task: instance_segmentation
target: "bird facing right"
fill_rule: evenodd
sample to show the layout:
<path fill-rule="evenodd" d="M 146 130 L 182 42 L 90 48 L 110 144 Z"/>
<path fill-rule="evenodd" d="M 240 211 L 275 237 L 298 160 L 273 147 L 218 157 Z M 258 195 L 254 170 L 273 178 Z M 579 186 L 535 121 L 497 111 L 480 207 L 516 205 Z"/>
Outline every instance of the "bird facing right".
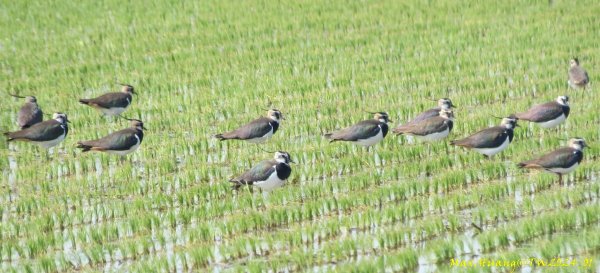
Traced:
<path fill-rule="evenodd" d="M 37 100 L 35 96 L 26 96 L 26 97 L 10 94 L 11 96 L 19 98 L 25 98 L 25 102 L 18 113 L 17 122 L 21 130 L 28 128 L 37 123 L 42 122 L 43 118 L 43 113 L 41 109 L 37 103 Z"/>
<path fill-rule="evenodd" d="M 503 118 L 500 126 L 496 126 L 484 129 L 468 137 L 459 140 L 451 141 L 452 145 L 460 146 L 474 150 L 482 154 L 487 157 L 490 157 L 506 149 L 513 140 L 514 130 L 518 125 L 517 120 L 514 116 L 508 116 L 510 117 Z"/>
<path fill-rule="evenodd" d="M 574 58 L 570 60 L 570 68 L 568 72 L 569 78 L 568 83 L 571 88 L 576 89 L 585 88 L 589 82 L 589 79 L 587 71 L 585 71 L 579 64 L 579 60 L 576 58 Z"/>
<path fill-rule="evenodd" d="M 111 116 L 115 116 L 119 115 L 125 111 L 127 107 L 131 105 L 133 99 L 132 94 L 137 94 L 134 90 L 133 86 L 126 84 L 121 84 L 122 86 L 121 92 L 113 92 L 104 94 L 96 98 L 88 99 L 80 99 L 79 102 L 83 104 L 88 105 L 100 111 L 106 115 Z"/>
<path fill-rule="evenodd" d="M 544 155 L 538 158 L 522 162 L 518 164 L 518 167 L 522 168 L 541 169 L 548 172 L 556 174 L 559 176 L 559 184 L 562 184 L 562 176 L 573 171 L 581 162 L 583 158 L 583 149 L 588 146 L 584 139 L 578 137 L 568 140 L 568 147 L 560 148 L 550 153 Z"/>
<path fill-rule="evenodd" d="M 388 132 L 389 128 L 387 123 L 390 122 L 388 114 L 385 112 L 374 112 L 374 119 L 365 120 L 343 129 L 330 133 L 324 134 L 324 136 L 332 142 L 339 141 L 345 141 L 360 145 L 368 148 L 378 143 L 384 139 Z"/>
<path fill-rule="evenodd" d="M 94 151 L 105 152 L 111 154 L 116 154 L 122 156 L 124 156 L 137 150 L 141 144 L 144 136 L 143 130 L 146 129 L 142 121 L 135 119 L 129 119 L 131 123 L 131 127 L 110 134 L 97 140 L 79 141 L 77 147 L 78 148 L 82 149 L 83 152 Z"/>
<path fill-rule="evenodd" d="M 56 146 L 65 139 L 68 133 L 68 122 L 67 115 L 62 113 L 54 113 L 52 119 L 37 123 L 28 128 L 14 132 L 8 132 L 3 134 L 8 138 L 8 141 L 24 141 L 33 143 L 47 149 Z"/>
<path fill-rule="evenodd" d="M 276 151 L 272 160 L 266 160 L 259 163 L 255 166 L 238 177 L 229 181 L 235 184 L 231 187 L 235 190 L 239 189 L 242 185 L 256 186 L 267 192 L 269 192 L 276 188 L 283 186 L 286 180 L 290 175 L 292 170 L 289 164 L 293 163 L 288 152 L 282 151 Z"/>
<path fill-rule="evenodd" d="M 533 122 L 537 124 L 543 128 L 553 128 L 561 124 L 566 120 L 570 113 L 569 98 L 567 95 L 557 97 L 555 101 L 548 102 L 543 104 L 535 105 L 525 112 L 517 113 L 516 116 L 518 119 Z"/>
<path fill-rule="evenodd" d="M 452 130 L 454 117 L 452 110 L 443 109 L 439 111 L 439 116 L 433 117 L 414 123 L 409 123 L 398 127 L 393 130 L 393 132 L 399 135 L 405 134 L 406 135 L 411 135 L 424 141 L 430 142 L 440 140 L 446 138 Z"/>
<path fill-rule="evenodd" d="M 285 119 L 280 111 L 276 109 L 272 109 L 267 111 L 267 117 L 261 117 L 232 131 L 215 135 L 214 137 L 222 141 L 235 139 L 247 141 L 251 143 L 262 143 L 271 138 L 275 134 L 279 127 L 280 120 Z"/>

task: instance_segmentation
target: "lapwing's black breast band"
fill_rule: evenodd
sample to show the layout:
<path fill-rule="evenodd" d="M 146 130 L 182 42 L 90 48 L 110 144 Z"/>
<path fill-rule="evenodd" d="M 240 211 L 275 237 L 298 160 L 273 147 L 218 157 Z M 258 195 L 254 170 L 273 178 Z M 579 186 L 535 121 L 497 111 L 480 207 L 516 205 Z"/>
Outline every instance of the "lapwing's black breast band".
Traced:
<path fill-rule="evenodd" d="M 291 172 L 291 168 L 288 164 L 284 163 L 279 163 L 278 165 L 277 163 L 276 169 L 277 175 L 279 179 L 284 180 L 288 178 L 290 176 Z"/>
<path fill-rule="evenodd" d="M 270 124 L 272 127 L 272 133 L 275 134 L 275 133 L 278 129 L 279 125 L 279 122 L 275 121 L 271 121 Z"/>
<path fill-rule="evenodd" d="M 389 130 L 389 126 L 385 122 L 381 122 L 380 125 L 382 132 L 383 137 L 385 137 L 387 134 Z"/>
<path fill-rule="evenodd" d="M 570 112 L 570 106 L 564 105 L 562 107 L 563 112 L 565 116 L 565 118 L 568 117 L 568 116 Z"/>

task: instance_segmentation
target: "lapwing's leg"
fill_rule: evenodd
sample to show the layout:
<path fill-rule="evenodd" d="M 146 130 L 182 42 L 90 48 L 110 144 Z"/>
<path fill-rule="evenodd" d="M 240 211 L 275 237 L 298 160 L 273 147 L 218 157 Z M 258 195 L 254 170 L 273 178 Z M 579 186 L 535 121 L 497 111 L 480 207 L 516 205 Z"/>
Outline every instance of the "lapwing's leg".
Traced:
<path fill-rule="evenodd" d="M 562 174 L 558 173 L 559 179 L 559 185 L 562 186 L 563 184 L 563 179 Z"/>
<path fill-rule="evenodd" d="M 264 209 L 268 208 L 269 202 L 268 203 L 269 197 L 268 199 L 269 195 L 269 192 L 265 191 L 262 191 L 263 207 Z"/>
<path fill-rule="evenodd" d="M 119 158 L 120 160 L 118 161 L 122 164 L 123 164 L 125 160 L 125 156 L 123 155 L 122 154 Z"/>
<path fill-rule="evenodd" d="M 483 155 L 485 159 L 489 160 L 492 158 L 490 156 L 483 154 L 485 155 Z"/>

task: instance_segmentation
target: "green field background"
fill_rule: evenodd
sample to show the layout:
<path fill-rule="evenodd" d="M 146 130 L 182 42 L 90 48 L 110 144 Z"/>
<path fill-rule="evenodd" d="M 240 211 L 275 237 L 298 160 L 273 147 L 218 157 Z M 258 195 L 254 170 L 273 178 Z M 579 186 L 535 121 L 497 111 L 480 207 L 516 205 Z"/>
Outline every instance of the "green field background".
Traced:
<path fill-rule="evenodd" d="M 68 138 L 49 153 L 30 144 L 0 142 L 0 272 L 326 272 L 451 272 L 511 271 L 501 267 L 452 268 L 450 258 L 476 261 L 481 258 L 505 260 L 567 258 L 578 260 L 579 266 L 566 268 L 536 267 L 532 272 L 594 272 L 600 270 L 600 209 L 599 194 L 600 100 L 596 77 L 600 72 L 600 4 L 596 1 L 273 1 L 0 1 L 0 132 L 16 130 L 16 114 L 23 101 L 8 96 L 9 92 L 35 96 L 45 113 L 65 112 L 71 121 Z M 449 96 L 457 106 L 455 127 L 448 140 L 460 138 L 500 122 L 492 116 L 505 116 L 560 96 L 570 95 L 571 114 L 563 126 L 547 131 L 522 121 L 511 147 L 490 161 L 473 152 L 447 145 L 447 141 L 425 144 L 390 134 L 370 151 L 347 143 L 330 143 L 320 135 L 372 117 L 364 111 L 387 111 L 395 127 L 436 104 L 430 100 Z M 117 82 L 131 83 L 139 93 L 124 116 L 142 119 L 148 128 L 141 148 L 121 162 L 120 157 L 76 151 L 76 141 L 96 138 L 128 126 L 125 120 L 106 117 L 76 101 L 119 89 Z M 232 192 L 227 180 L 273 154 L 261 150 L 286 150 L 295 162 L 288 184 L 266 196 L 257 191 Z M 569 186 L 559 186 L 555 175 L 517 170 L 516 163 L 557 148 L 576 135 L 584 138 L 593 147 L 585 151 L 584 163 L 568 177 Z M 286 117 L 272 140 L 261 146 L 240 142 L 220 142 L 210 137 L 265 114 L 267 108 L 279 108 Z M 570 90 L 567 85 L 567 71 L 571 57 L 577 57 L 590 76 L 591 86 L 586 90 Z M 589 267 L 582 266 L 584 259 L 594 260 Z"/>

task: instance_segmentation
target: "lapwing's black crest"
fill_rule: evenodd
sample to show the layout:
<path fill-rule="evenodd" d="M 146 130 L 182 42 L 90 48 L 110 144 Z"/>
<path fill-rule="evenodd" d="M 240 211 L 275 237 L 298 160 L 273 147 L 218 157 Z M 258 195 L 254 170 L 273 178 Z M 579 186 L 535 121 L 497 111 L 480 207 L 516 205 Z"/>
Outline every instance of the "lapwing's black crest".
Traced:
<path fill-rule="evenodd" d="M 562 183 L 562 175 L 572 172 L 581 162 L 583 158 L 583 149 L 588 146 L 583 138 L 577 137 L 569 140 L 568 147 L 563 147 L 542 156 L 538 158 L 522 162 L 517 165 L 521 168 L 540 169 L 559 175 L 559 183 Z"/>
<path fill-rule="evenodd" d="M 132 95 L 136 93 L 133 86 L 126 84 L 122 84 L 121 92 L 117 92 L 107 93 L 100 96 L 96 98 L 90 99 L 80 99 L 79 102 L 97 109 L 106 115 L 114 116 L 119 115 L 125 111 L 131 104 L 133 99 Z"/>
<path fill-rule="evenodd" d="M 141 120 L 134 119 L 130 119 L 131 125 L 130 127 L 110 134 L 97 140 L 81 141 L 78 142 L 77 148 L 81 148 L 83 152 L 92 151 L 107 152 L 105 153 L 115 154 L 123 156 L 133 152 L 137 150 L 143 141 L 145 127 Z"/>
<path fill-rule="evenodd" d="M 66 114 L 60 113 L 54 113 L 52 119 L 37 123 L 28 128 L 14 132 L 8 132 L 3 134 L 8 138 L 8 141 L 24 141 L 33 143 L 45 148 L 50 148 L 56 146 L 65 139 L 68 133 L 68 119 Z"/>
<path fill-rule="evenodd" d="M 245 185 L 260 187 L 262 190 L 269 191 L 282 186 L 290 175 L 292 170 L 289 164 L 292 162 L 290 155 L 284 151 L 275 152 L 274 159 L 263 161 L 236 178 L 229 180 L 235 184 L 231 187 L 236 190 Z"/>
<path fill-rule="evenodd" d="M 400 135 L 403 134 L 411 135 L 425 141 L 434 141 L 442 139 L 448 136 L 453 128 L 453 120 L 454 118 L 453 111 L 449 109 L 441 109 L 438 116 L 429 118 L 418 122 L 410 123 L 400 126 L 394 129 L 393 132 Z"/>
<path fill-rule="evenodd" d="M 390 122 L 388 114 L 385 112 L 374 112 L 374 119 L 365 120 L 351 126 L 335 132 L 325 134 L 323 135 L 331 141 L 329 142 L 340 141 L 348 141 L 365 147 L 369 147 L 376 144 L 385 138 L 389 130 L 387 123 Z"/>
<path fill-rule="evenodd" d="M 24 98 L 25 102 L 19 111 L 17 119 L 17 123 L 21 129 L 25 129 L 35 124 L 43 121 L 43 113 L 41 109 L 37 103 L 37 100 L 35 96 L 19 96 L 14 94 L 10 94 L 11 96 L 19 98 Z"/>
<path fill-rule="evenodd" d="M 213 136 L 221 141 L 234 139 L 243 140 L 254 143 L 261 143 L 271 138 L 277 131 L 279 127 L 280 120 L 284 118 L 280 110 L 272 109 L 268 111 L 267 116 L 256 119 L 247 124 L 242 126 L 235 130 L 220 134 Z"/>
<path fill-rule="evenodd" d="M 576 58 L 574 58 L 570 60 L 570 68 L 568 72 L 569 78 L 568 82 L 569 86 L 573 88 L 574 89 L 584 88 L 588 85 L 589 81 L 589 77 L 587 71 L 582 68 L 579 64 L 579 60 Z"/>
<path fill-rule="evenodd" d="M 412 120 L 403 125 L 407 125 L 411 123 L 417 123 L 426 119 L 433 117 L 439 116 L 441 114 L 439 114 L 442 109 L 449 110 L 456 108 L 456 107 L 449 98 L 442 98 L 438 100 L 437 104 L 438 106 L 434 108 L 425 111 L 421 113 Z"/>
<path fill-rule="evenodd" d="M 516 114 L 517 119 L 533 122 L 537 124 L 543 128 L 552 128 L 557 126 L 561 124 L 566 120 L 569 115 L 570 111 L 569 101 L 569 97 L 565 95 L 566 96 L 560 96 L 554 101 L 542 104 L 536 105 L 531 108 L 525 112 Z"/>
<path fill-rule="evenodd" d="M 492 156 L 506 149 L 513 139 L 515 126 L 518 126 L 516 117 L 511 116 L 502 119 L 501 125 L 484 129 L 479 131 L 472 135 L 463 139 L 451 141 L 452 145 L 460 146 L 474 150 L 488 157 Z"/>

